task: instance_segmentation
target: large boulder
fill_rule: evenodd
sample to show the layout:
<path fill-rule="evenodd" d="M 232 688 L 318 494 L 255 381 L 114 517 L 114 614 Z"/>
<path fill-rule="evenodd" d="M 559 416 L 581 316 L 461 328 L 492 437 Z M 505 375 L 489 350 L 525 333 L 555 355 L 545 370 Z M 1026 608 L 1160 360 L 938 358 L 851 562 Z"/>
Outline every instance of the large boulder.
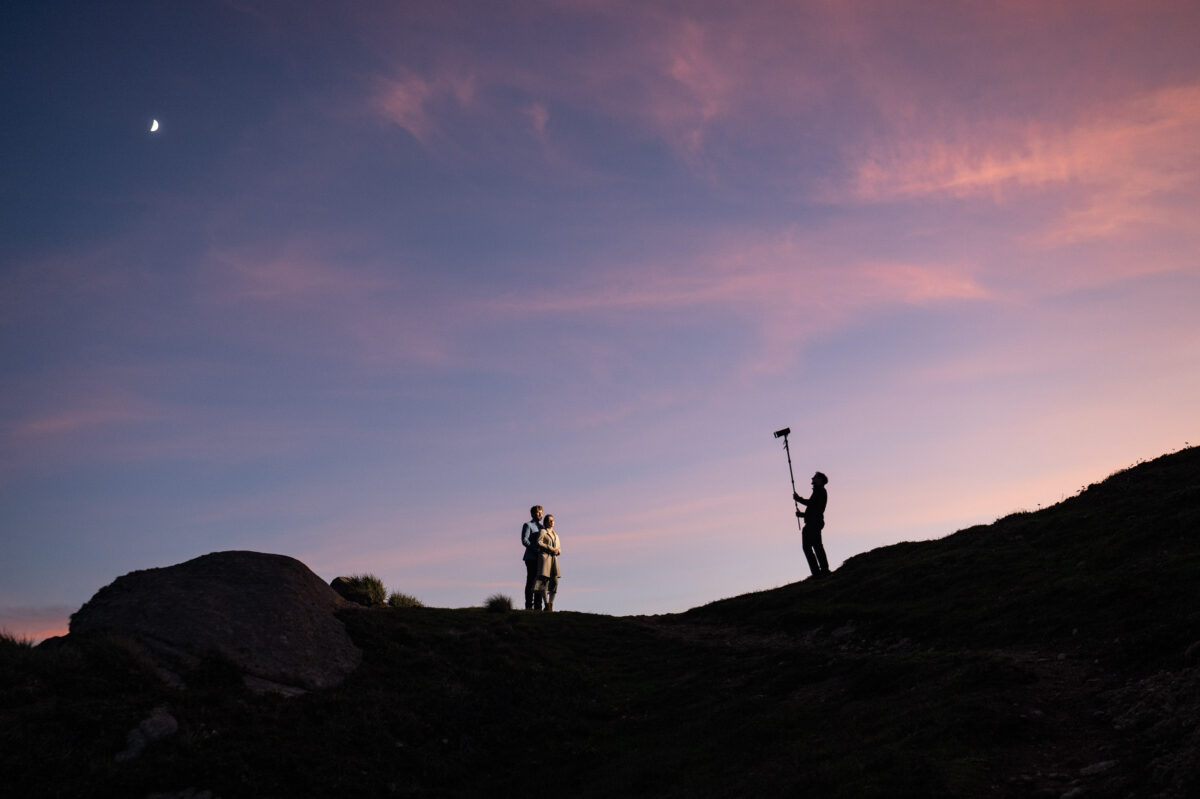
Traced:
<path fill-rule="evenodd" d="M 273 688 L 288 693 L 337 685 L 360 664 L 361 654 L 334 613 L 349 604 L 300 561 L 286 556 L 245 551 L 228 551 L 209 554 L 174 566 L 130 572 L 105 587 L 70 618 L 70 634 L 107 631 L 127 637 L 142 645 L 162 667 L 169 670 L 188 669 L 215 655 L 240 668 L 251 686 Z"/>

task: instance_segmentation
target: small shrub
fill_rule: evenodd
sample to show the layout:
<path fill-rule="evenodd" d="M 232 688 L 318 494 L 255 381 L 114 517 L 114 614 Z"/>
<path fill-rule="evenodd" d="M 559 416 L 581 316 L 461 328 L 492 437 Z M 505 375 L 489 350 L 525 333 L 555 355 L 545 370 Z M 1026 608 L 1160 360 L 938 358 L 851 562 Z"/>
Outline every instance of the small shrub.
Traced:
<path fill-rule="evenodd" d="M 343 585 L 345 590 L 340 592 L 345 598 L 363 605 L 371 606 L 385 604 L 386 594 L 382 581 L 377 577 L 371 574 L 359 574 L 344 578 L 338 578 L 344 581 Z"/>
<path fill-rule="evenodd" d="M 414 607 L 424 607 L 424 605 L 420 600 L 413 596 L 399 592 L 393 591 L 388 597 L 387 604 L 393 608 Z"/>
<path fill-rule="evenodd" d="M 15 673 L 9 669 L 16 669 L 30 662 L 33 655 L 33 646 L 31 640 L 23 636 L 16 636 L 0 628 L 0 685 L 14 684 L 16 678 Z"/>
<path fill-rule="evenodd" d="M 484 605 L 485 609 L 491 612 L 502 613 L 506 613 L 513 610 L 513 603 L 510 597 L 498 593 L 486 598 Z"/>

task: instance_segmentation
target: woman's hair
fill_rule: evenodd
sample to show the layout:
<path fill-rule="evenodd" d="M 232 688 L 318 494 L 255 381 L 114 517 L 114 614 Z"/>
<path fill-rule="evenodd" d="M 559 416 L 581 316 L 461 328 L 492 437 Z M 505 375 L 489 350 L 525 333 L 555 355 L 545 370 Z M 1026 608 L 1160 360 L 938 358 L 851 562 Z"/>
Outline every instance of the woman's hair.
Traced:
<path fill-rule="evenodd" d="M 547 514 L 543 521 L 543 526 L 548 527 L 553 526 L 553 520 L 554 518 L 552 514 Z"/>
<path fill-rule="evenodd" d="M 815 473 L 814 478 L 818 479 L 822 485 L 827 484 L 829 481 L 828 477 L 823 473 L 819 471 Z"/>

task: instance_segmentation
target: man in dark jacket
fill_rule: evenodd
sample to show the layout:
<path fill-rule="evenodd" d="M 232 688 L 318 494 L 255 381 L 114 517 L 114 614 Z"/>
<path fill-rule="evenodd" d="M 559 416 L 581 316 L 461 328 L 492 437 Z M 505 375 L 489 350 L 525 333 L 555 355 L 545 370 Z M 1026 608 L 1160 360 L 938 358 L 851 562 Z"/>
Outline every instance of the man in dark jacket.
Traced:
<path fill-rule="evenodd" d="M 526 610 L 533 610 L 536 597 L 540 610 L 541 600 L 540 596 L 535 597 L 534 589 L 537 578 L 537 571 L 540 552 L 538 545 L 538 539 L 542 529 L 543 507 L 535 504 L 530 510 L 531 519 L 523 524 L 521 535 L 521 542 L 525 549 L 523 557 L 527 573 L 524 594 Z"/>
<path fill-rule="evenodd" d="M 829 479 L 821 472 L 816 472 L 812 479 L 813 490 L 810 499 L 804 499 L 794 492 L 794 500 L 807 508 L 803 511 L 797 510 L 797 516 L 804 519 L 802 534 L 802 548 L 814 577 L 830 573 L 821 535 L 824 524 L 824 514 L 827 503 L 827 493 L 825 487 Z"/>

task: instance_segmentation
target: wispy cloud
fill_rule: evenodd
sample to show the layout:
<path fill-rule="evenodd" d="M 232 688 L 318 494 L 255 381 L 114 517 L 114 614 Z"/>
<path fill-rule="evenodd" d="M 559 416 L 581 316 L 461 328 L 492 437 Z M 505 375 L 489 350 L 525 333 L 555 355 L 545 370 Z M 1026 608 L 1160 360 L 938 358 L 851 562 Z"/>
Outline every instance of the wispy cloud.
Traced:
<path fill-rule="evenodd" d="M 381 115 L 410 133 L 419 141 L 426 144 L 438 131 L 438 111 L 448 105 L 456 109 L 470 107 L 475 93 L 475 79 L 469 75 L 439 75 L 433 78 L 426 78 L 409 70 L 400 70 L 397 74 L 379 79 L 373 101 Z"/>
<path fill-rule="evenodd" d="M 715 239 L 706 253 L 688 261 L 615 266 L 581 275 L 573 282 L 548 287 L 533 295 L 506 295 L 480 301 L 477 315 L 484 318 L 506 317 L 526 307 L 543 308 L 546 315 L 589 316 L 616 324 L 628 324 L 632 317 L 651 329 L 663 319 L 663 324 L 721 328 L 737 325 L 757 332 L 761 339 L 757 363 L 783 369 L 794 360 L 798 349 L 814 337 L 852 324 L 885 308 L 995 299 L 994 294 L 979 279 L 980 268 L 968 263 L 936 263 L 888 262 L 862 258 L 843 248 L 831 248 L 827 242 L 786 232 L 768 238 L 733 235 Z"/>
<path fill-rule="evenodd" d="M 153 360 L 91 365 L 60 364 L 14 382 L 17 390 L 0 403 L 0 470 L 29 474 L 81 465 L 182 462 L 237 463 L 294 454 L 345 431 L 338 419 L 312 419 L 307 412 L 243 404 L 223 393 L 227 386 L 247 378 L 247 369 L 218 361 L 180 359 L 166 364 Z"/>
<path fill-rule="evenodd" d="M 85 431 L 117 425 L 141 423 L 161 416 L 161 411 L 139 397 L 85 398 L 74 406 L 38 412 L 26 418 L 17 420 L 11 427 L 11 435 L 19 439 L 39 439 L 63 435 L 77 434 Z"/>
<path fill-rule="evenodd" d="M 1200 154 L 1194 144 L 1200 137 L 1200 83 L 1159 90 L 1093 109 L 1086 120 L 1069 125 L 1012 121 L 973 126 L 955 139 L 933 132 L 898 137 L 874 145 L 855 167 L 847 199 L 862 202 L 892 202 L 915 198 L 983 198 L 1005 203 L 1032 192 L 1056 191 L 1065 193 L 1062 212 L 1040 233 L 1047 242 L 1060 243 L 1116 236 L 1134 229 L 1157 225 L 1180 229 L 1192 219 L 1191 202 L 1177 193 L 1200 186 Z"/>
<path fill-rule="evenodd" d="M 140 391 L 137 385 L 136 369 L 98 366 L 60 366 L 10 380 L 11 392 L 0 400 L 0 439 L 3 443 L 0 470 L 30 471 L 53 463 L 75 462 L 96 458 L 100 450 L 109 453 L 108 447 L 97 447 L 97 442 L 124 439 L 151 425 L 161 422 L 171 414 L 169 408 Z"/>
<path fill-rule="evenodd" d="M 819 7 L 795 14 L 795 27 L 777 26 L 761 6 L 733 14 L 717 4 L 697 3 L 683 14 L 665 4 L 616 2 L 606 4 L 531 2 L 518 14 L 480 12 L 487 22 L 465 26 L 451 14 L 425 23 L 460 41 L 460 46 L 445 49 L 437 59 L 409 60 L 404 50 L 383 46 L 383 36 L 403 35 L 409 24 L 405 15 L 397 14 L 393 26 L 364 34 L 377 41 L 382 60 L 391 59 L 393 64 L 380 74 L 368 103 L 375 113 L 407 130 L 427 147 L 447 147 L 446 137 L 475 137 L 476 148 L 461 139 L 451 149 L 457 156 L 490 149 L 489 140 L 515 141 L 508 129 L 522 116 L 532 114 L 534 136 L 545 141 L 545 111 L 554 104 L 570 109 L 572 114 L 597 115 L 626 129 L 620 134 L 659 138 L 683 161 L 699 166 L 704 159 L 710 129 L 730 124 L 743 130 L 747 111 L 787 107 L 785 115 L 824 91 L 805 65 L 820 63 L 828 47 L 820 33 L 824 13 Z M 527 47 L 498 48 L 485 30 L 500 26 L 519 38 L 528 32 L 511 26 L 522 14 L 562 20 L 569 30 L 588 30 L 587 36 L 542 37 Z M 463 113 L 471 117 L 473 129 L 487 135 L 450 130 Z M 580 139 L 577 154 L 589 149 Z"/>
<path fill-rule="evenodd" d="M 540 102 L 535 102 L 526 107 L 525 112 L 529 119 L 535 133 L 540 141 L 546 143 L 548 134 L 547 129 L 550 117 L 549 111 L 546 105 Z"/>
<path fill-rule="evenodd" d="M 240 335 L 271 340 L 273 345 L 306 349 L 314 356 L 325 355 L 345 359 L 348 355 L 360 364 L 410 362 L 434 367 L 453 362 L 456 316 L 448 310 L 458 303 L 453 284 L 405 266 L 402 262 L 373 260 L 349 266 L 344 263 L 354 257 L 340 251 L 343 244 L 309 236 L 213 252 L 205 266 L 207 290 L 203 299 L 227 310 L 253 309 L 253 315 L 236 314 Z"/>
<path fill-rule="evenodd" d="M 784 369 L 810 337 L 851 324 L 882 308 L 993 299 L 976 266 L 964 262 L 925 263 L 864 258 L 838 243 L 790 230 L 773 233 L 711 231 L 705 247 L 689 258 L 660 258 L 634 264 L 594 255 L 591 268 L 563 272 L 538 288 L 515 291 L 482 281 L 468 288 L 447 279 L 437 281 L 393 263 L 343 265 L 337 244 L 310 237 L 214 253 L 208 264 L 212 298 L 223 305 L 255 309 L 241 324 L 247 336 L 266 336 L 278 346 L 308 348 L 315 356 L 327 350 L 344 360 L 349 354 L 365 365 L 410 363 L 440 368 L 486 367 L 521 372 L 528 368 L 520 347 L 510 350 L 510 364 L 488 344 L 533 309 L 545 320 L 568 318 L 604 328 L 649 330 L 665 323 L 715 330 L 730 326 L 756 331 L 762 342 L 755 362 Z M 620 349 L 632 343 L 623 335 L 577 343 L 576 361 L 591 349 L 599 363 L 618 356 Z"/>
<path fill-rule="evenodd" d="M 771 242 L 733 248 L 684 267 L 660 267 L 616 268 L 606 272 L 599 281 L 548 289 L 542 297 L 510 296 L 485 303 L 494 311 L 507 312 L 530 305 L 546 308 L 549 313 L 637 310 L 658 311 L 720 305 L 758 318 L 765 309 L 792 309 L 815 299 L 819 309 L 832 318 L 863 305 L 916 304 L 945 300 L 986 298 L 989 292 L 970 276 L 971 269 L 955 265 L 872 262 L 825 263 L 822 253 L 806 251 L 805 246 L 786 234 Z"/>

